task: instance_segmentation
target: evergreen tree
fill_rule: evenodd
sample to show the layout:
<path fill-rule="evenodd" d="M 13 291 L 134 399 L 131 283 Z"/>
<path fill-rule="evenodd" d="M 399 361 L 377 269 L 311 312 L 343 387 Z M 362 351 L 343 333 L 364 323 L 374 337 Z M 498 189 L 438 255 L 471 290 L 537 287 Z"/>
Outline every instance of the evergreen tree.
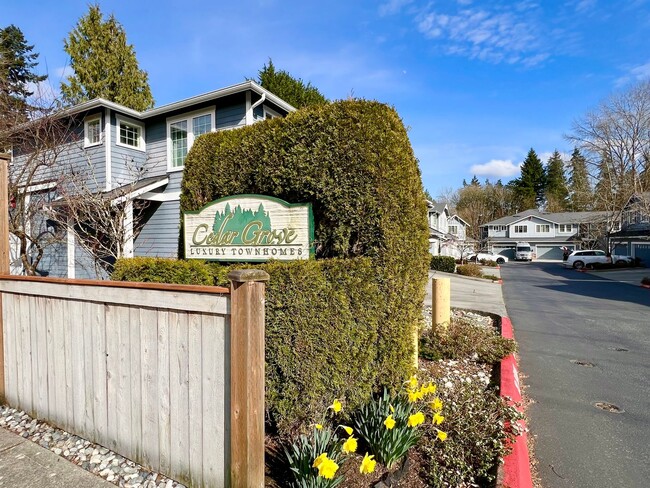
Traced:
<path fill-rule="evenodd" d="M 258 83 L 263 87 L 295 107 L 300 108 L 312 105 L 327 103 L 328 101 L 319 91 L 316 87 L 312 86 L 309 82 L 305 84 L 302 79 L 292 77 L 287 71 L 281 70 L 277 71 L 270 58 L 267 67 L 266 63 L 258 73 Z"/>
<path fill-rule="evenodd" d="M 587 170 L 587 161 L 577 148 L 575 148 L 568 164 L 569 176 L 569 184 L 568 209 L 575 212 L 580 211 L 586 211 L 592 209 L 593 195 Z"/>
<path fill-rule="evenodd" d="M 30 89 L 30 83 L 35 84 L 43 81 L 48 77 L 37 75 L 34 71 L 38 64 L 37 59 L 39 54 L 33 52 L 34 46 L 28 44 L 21 30 L 13 24 L 0 30 L 0 116 L 1 120 L 0 131 L 8 128 L 27 119 L 28 99 L 34 94 Z"/>
<path fill-rule="evenodd" d="M 475 186 L 479 186 L 480 188 L 480 183 L 476 175 L 473 175 L 473 177 L 470 183 L 470 185 Z"/>
<path fill-rule="evenodd" d="M 516 199 L 519 204 L 520 210 L 536 207 L 541 207 L 544 201 L 544 197 L 546 186 L 546 173 L 542 163 L 535 151 L 531 148 L 521 167 L 521 174 L 520 178 L 513 180 L 510 185 L 513 189 Z"/>
<path fill-rule="evenodd" d="M 551 212 L 560 212 L 566 210 L 568 202 L 568 193 L 567 182 L 564 169 L 564 163 L 559 152 L 556 150 L 549 159 L 546 170 L 547 180 L 545 195 L 547 204 L 547 210 Z"/>
<path fill-rule="evenodd" d="M 125 31 L 112 14 L 105 22 L 98 4 L 90 6 L 87 14 L 81 18 L 64 43 L 64 47 L 70 58 L 70 64 L 75 73 L 67 78 L 67 83 L 61 82 L 61 90 L 65 101 L 70 104 L 76 104 L 100 97 L 140 111 L 153 107 L 154 102 L 148 82 L 148 73 L 139 68 L 133 46 L 127 43 Z"/>

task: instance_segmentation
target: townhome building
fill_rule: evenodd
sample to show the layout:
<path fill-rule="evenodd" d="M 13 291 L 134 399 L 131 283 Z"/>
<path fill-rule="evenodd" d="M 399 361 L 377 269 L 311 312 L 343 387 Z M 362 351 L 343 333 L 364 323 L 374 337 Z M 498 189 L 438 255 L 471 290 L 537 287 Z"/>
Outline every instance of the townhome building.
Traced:
<path fill-rule="evenodd" d="M 627 255 L 637 258 L 646 266 L 650 266 L 650 192 L 635 193 L 628 201 L 622 210 L 620 231 L 613 233 L 610 237 L 613 249 L 616 254 Z"/>
<path fill-rule="evenodd" d="M 429 250 L 432 255 L 436 255 L 451 256 L 456 258 L 460 258 L 465 254 L 469 248 L 473 248 L 473 241 L 467 238 L 467 231 L 468 223 L 450 209 L 446 203 L 435 203 L 427 200 L 429 227 Z"/>
<path fill-rule="evenodd" d="M 482 246 L 486 249 L 514 260 L 516 243 L 524 241 L 529 243 L 537 259 L 562 260 L 564 247 L 570 250 L 589 248 L 605 249 L 607 243 L 603 240 L 609 233 L 620 230 L 620 220 L 611 212 L 569 212 L 553 213 L 543 212 L 536 209 L 531 209 L 486 223 L 480 226 Z"/>
<path fill-rule="evenodd" d="M 140 256 L 177 257 L 179 239 L 181 182 L 187 154 L 198 137 L 209 132 L 238 129 L 270 118 L 285 116 L 295 108 L 253 81 L 238 84 L 141 112 L 103 99 L 95 99 L 67 109 L 58 115 L 59 120 L 65 120 L 69 131 L 58 147 L 47 150 L 53 164 L 45 165 L 27 182 L 17 182 L 18 187 L 29 193 L 28 198 L 40 198 L 44 210 L 65 212 L 61 200 L 63 178 L 76 174 L 82 175 L 84 189 L 101 195 L 115 205 L 125 205 L 126 210 L 123 248 L 125 257 Z M 42 232 L 55 236 L 48 245 L 38 267 L 39 274 L 72 278 L 94 278 L 98 276 L 97 258 L 79 243 L 79 232 L 72 231 L 83 222 L 71 222 L 66 229 L 46 216 L 32 221 L 31 225 L 42 227 Z M 18 174 L 16 169 L 32 163 L 34 158 L 33 146 L 26 142 L 12 147 L 11 173 Z M 12 272 L 22 272 L 15 237 L 12 246 Z"/>

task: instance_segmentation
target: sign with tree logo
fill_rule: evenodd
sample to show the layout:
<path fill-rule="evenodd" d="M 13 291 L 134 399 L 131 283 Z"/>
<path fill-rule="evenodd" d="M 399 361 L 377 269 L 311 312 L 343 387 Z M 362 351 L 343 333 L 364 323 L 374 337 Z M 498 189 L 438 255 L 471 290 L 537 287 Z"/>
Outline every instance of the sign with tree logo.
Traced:
<path fill-rule="evenodd" d="M 184 211 L 184 230 L 185 258 L 192 259 L 227 261 L 266 261 L 270 259 L 287 260 L 308 259 L 313 252 L 314 228 L 311 204 L 291 204 L 277 198 L 259 195 L 237 195 L 223 198 L 212 202 L 197 211 Z"/>

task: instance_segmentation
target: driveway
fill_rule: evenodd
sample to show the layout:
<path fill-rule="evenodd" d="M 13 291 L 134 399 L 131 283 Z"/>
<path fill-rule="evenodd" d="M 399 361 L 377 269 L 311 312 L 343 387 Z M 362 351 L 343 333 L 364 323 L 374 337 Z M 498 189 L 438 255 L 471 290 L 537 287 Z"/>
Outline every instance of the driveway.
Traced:
<path fill-rule="evenodd" d="M 520 352 L 520 370 L 528 387 L 526 393 L 533 401 L 528 410 L 530 430 L 535 439 L 539 473 L 544 487 L 632 488 L 649 486 L 650 470 L 650 291 L 613 274 L 597 273 L 580 273 L 555 263 L 509 263 L 501 268 L 506 308 L 514 326 Z"/>

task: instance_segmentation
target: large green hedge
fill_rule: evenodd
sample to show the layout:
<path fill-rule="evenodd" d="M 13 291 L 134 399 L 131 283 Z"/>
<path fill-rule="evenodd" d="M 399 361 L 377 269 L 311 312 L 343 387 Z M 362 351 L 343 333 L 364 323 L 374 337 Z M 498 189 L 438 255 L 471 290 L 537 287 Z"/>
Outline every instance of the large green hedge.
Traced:
<path fill-rule="evenodd" d="M 271 418 L 283 429 L 297 422 L 314 419 L 334 396 L 343 396 L 352 404 L 365 400 L 373 388 L 398 385 L 412 372 L 413 333 L 419 324 L 429 265 L 427 211 L 419 170 L 402 121 L 392 108 L 374 101 L 345 101 L 303 109 L 292 114 L 240 129 L 207 134 L 198 138 L 187 156 L 181 195 L 181 210 L 196 210 L 214 200 L 234 194 L 263 194 L 295 203 L 311 203 L 314 212 L 316 263 L 274 263 L 261 266 L 271 274 L 267 304 L 267 404 Z"/>

